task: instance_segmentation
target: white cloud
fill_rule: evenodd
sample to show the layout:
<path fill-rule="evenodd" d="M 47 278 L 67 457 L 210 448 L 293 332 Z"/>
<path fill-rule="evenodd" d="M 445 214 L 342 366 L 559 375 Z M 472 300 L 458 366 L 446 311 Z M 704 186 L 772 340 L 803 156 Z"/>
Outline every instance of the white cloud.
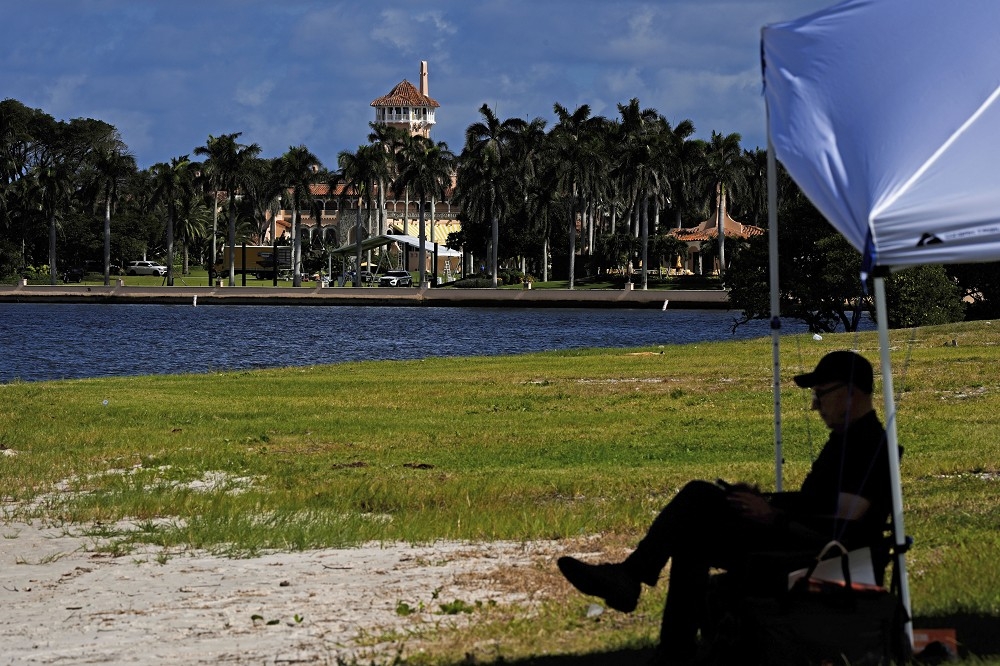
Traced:
<path fill-rule="evenodd" d="M 614 70 L 607 73 L 604 78 L 605 84 L 611 92 L 618 96 L 626 96 L 630 98 L 634 96 L 634 91 L 647 89 L 647 85 L 642 76 L 638 67 L 634 66 L 620 70 Z"/>
<path fill-rule="evenodd" d="M 58 118 L 63 117 L 78 117 L 78 113 L 80 92 L 87 82 L 87 75 L 68 75 L 55 78 L 50 85 L 45 87 L 44 111 Z"/>
<path fill-rule="evenodd" d="M 276 87 L 274 81 L 266 80 L 250 86 L 244 84 L 237 88 L 235 93 L 236 101 L 246 106 L 253 107 L 257 107 L 265 105 L 274 99 L 273 95 Z"/>
<path fill-rule="evenodd" d="M 372 31 L 372 37 L 377 41 L 385 42 L 409 55 L 425 50 L 428 43 L 436 49 L 441 49 L 447 46 L 449 38 L 458 32 L 457 27 L 445 18 L 444 13 L 439 11 L 430 11 L 413 14 L 400 10 L 385 10 L 380 13 L 379 23 Z"/>

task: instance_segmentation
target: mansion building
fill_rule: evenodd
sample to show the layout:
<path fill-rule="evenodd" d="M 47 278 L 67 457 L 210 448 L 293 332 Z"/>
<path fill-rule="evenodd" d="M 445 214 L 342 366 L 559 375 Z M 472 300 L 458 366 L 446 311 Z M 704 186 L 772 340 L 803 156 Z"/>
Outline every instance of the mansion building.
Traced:
<path fill-rule="evenodd" d="M 302 246 L 306 248 L 317 241 L 336 247 L 356 243 L 357 215 L 363 215 L 364 200 L 352 193 L 345 196 L 346 186 L 341 183 L 332 188 L 326 184 L 315 184 L 311 186 L 314 210 L 300 211 Z M 420 61 L 419 89 L 405 79 L 396 85 L 389 93 L 374 100 L 370 104 L 374 109 L 374 122 L 400 128 L 412 134 L 429 138 L 440 104 L 428 95 L 428 62 Z M 415 237 L 418 233 L 419 206 L 417 201 L 398 198 L 389 190 L 385 194 L 385 219 L 381 217 L 377 195 L 374 207 L 367 219 L 362 221 L 363 238 L 389 234 Z M 453 185 L 447 192 L 444 200 L 431 202 L 425 213 L 426 243 L 444 244 L 449 233 L 459 230 L 458 207 L 450 202 L 454 189 Z M 276 213 L 271 228 L 276 236 L 291 238 L 293 225 L 292 210 L 283 208 Z M 263 241 L 268 244 L 273 240 L 270 235 Z"/>
<path fill-rule="evenodd" d="M 300 211 L 303 252 L 318 242 L 329 248 L 343 248 L 357 243 L 358 216 L 365 215 L 360 225 L 363 243 L 371 247 L 367 249 L 368 263 L 372 262 L 371 248 L 388 246 L 395 257 L 394 263 L 409 268 L 417 266 L 419 202 L 398 197 L 391 191 L 383 192 L 384 216 L 376 194 L 371 212 L 363 210 L 365 203 L 357 193 L 346 191 L 346 183 L 315 184 L 310 187 L 313 203 L 312 210 Z M 374 110 L 374 122 L 401 129 L 415 136 L 430 138 L 440 103 L 428 95 L 428 61 L 420 61 L 419 88 L 404 78 L 386 94 L 369 103 Z M 707 252 L 703 244 L 717 239 L 719 224 L 714 214 L 695 227 L 674 229 L 668 232 L 687 246 L 685 257 L 673 256 L 667 269 L 670 274 L 719 274 L 718 258 Z M 449 234 L 460 230 L 459 206 L 451 201 L 455 188 L 455 174 L 442 201 L 430 201 L 425 212 L 425 241 L 428 252 L 436 254 L 437 245 L 443 250 Z M 726 238 L 745 239 L 763 234 L 763 229 L 738 222 L 728 214 L 725 193 L 717 199 L 722 212 L 722 227 Z M 283 208 L 275 213 L 263 242 L 268 245 L 276 238 L 293 239 L 293 210 Z M 591 254 L 594 246 L 593 217 L 589 236 L 583 233 L 588 223 L 581 215 L 576 221 L 583 255 Z M 434 273 L 442 272 L 451 275 L 464 267 L 434 260 L 438 263 L 426 268 Z M 469 268 L 475 265 L 473 256 L 465 256 L 460 263 Z M 660 271 L 658 264 L 651 269 Z"/>

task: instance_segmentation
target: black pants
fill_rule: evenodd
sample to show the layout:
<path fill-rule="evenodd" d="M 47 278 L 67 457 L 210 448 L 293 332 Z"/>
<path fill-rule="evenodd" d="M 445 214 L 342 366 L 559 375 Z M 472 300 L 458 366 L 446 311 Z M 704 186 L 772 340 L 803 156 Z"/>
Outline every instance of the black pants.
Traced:
<path fill-rule="evenodd" d="M 705 614 L 710 568 L 734 569 L 744 563 L 748 552 L 797 550 L 812 547 L 790 533 L 747 520 L 730 508 L 724 490 L 710 482 L 694 481 L 687 484 L 661 511 L 636 549 L 624 562 L 636 578 L 650 585 L 655 585 L 663 568 L 671 561 L 670 579 L 661 629 L 661 644 L 679 656 L 694 656 L 697 633 Z"/>

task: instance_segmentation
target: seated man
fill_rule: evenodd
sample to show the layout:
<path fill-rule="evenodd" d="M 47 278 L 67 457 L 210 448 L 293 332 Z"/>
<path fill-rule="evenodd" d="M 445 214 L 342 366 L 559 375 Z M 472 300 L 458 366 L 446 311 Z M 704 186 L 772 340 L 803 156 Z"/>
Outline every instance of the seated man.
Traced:
<path fill-rule="evenodd" d="M 671 560 L 670 579 L 661 632 L 661 651 L 666 663 L 690 663 L 695 658 L 697 634 L 703 614 L 710 568 L 737 568 L 748 552 L 818 550 L 827 542 L 836 538 L 850 549 L 878 542 L 891 510 L 889 462 L 885 444 L 885 432 L 872 406 L 873 372 L 870 362 L 852 351 L 833 351 L 822 358 L 813 372 L 794 376 L 796 385 L 813 390 L 812 406 L 830 429 L 830 436 L 802 484 L 800 492 L 765 495 L 748 486 L 694 481 L 687 484 L 660 512 L 635 550 L 622 562 L 592 565 L 570 557 L 559 558 L 558 565 L 565 578 L 581 592 L 603 598 L 610 608 L 629 613 L 637 606 L 642 582 L 654 587 L 663 568 Z"/>

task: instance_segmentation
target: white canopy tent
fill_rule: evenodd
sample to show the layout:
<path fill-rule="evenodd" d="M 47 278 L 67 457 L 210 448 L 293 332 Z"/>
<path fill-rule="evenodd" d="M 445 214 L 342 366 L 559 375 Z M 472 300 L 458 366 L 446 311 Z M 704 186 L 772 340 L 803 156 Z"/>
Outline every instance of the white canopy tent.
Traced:
<path fill-rule="evenodd" d="M 893 490 L 893 519 L 897 547 L 905 541 L 883 280 L 875 269 L 928 264 L 1000 260 L 1000 174 L 994 166 L 1000 147 L 1000 52 L 996 48 L 996 26 L 1000 24 L 1000 3 L 995 0 L 849 0 L 797 20 L 763 27 L 761 55 L 768 119 L 769 185 L 774 186 L 774 159 L 779 159 L 805 194 L 833 226 L 863 255 L 863 280 L 874 273 L 883 388 Z M 769 192 L 772 263 L 772 318 L 778 318 L 775 195 Z M 904 559 L 897 558 L 903 605 L 911 611 Z M 780 473 L 780 402 L 776 396 L 776 465 Z M 778 380 L 777 330 L 774 336 L 775 387 Z"/>

